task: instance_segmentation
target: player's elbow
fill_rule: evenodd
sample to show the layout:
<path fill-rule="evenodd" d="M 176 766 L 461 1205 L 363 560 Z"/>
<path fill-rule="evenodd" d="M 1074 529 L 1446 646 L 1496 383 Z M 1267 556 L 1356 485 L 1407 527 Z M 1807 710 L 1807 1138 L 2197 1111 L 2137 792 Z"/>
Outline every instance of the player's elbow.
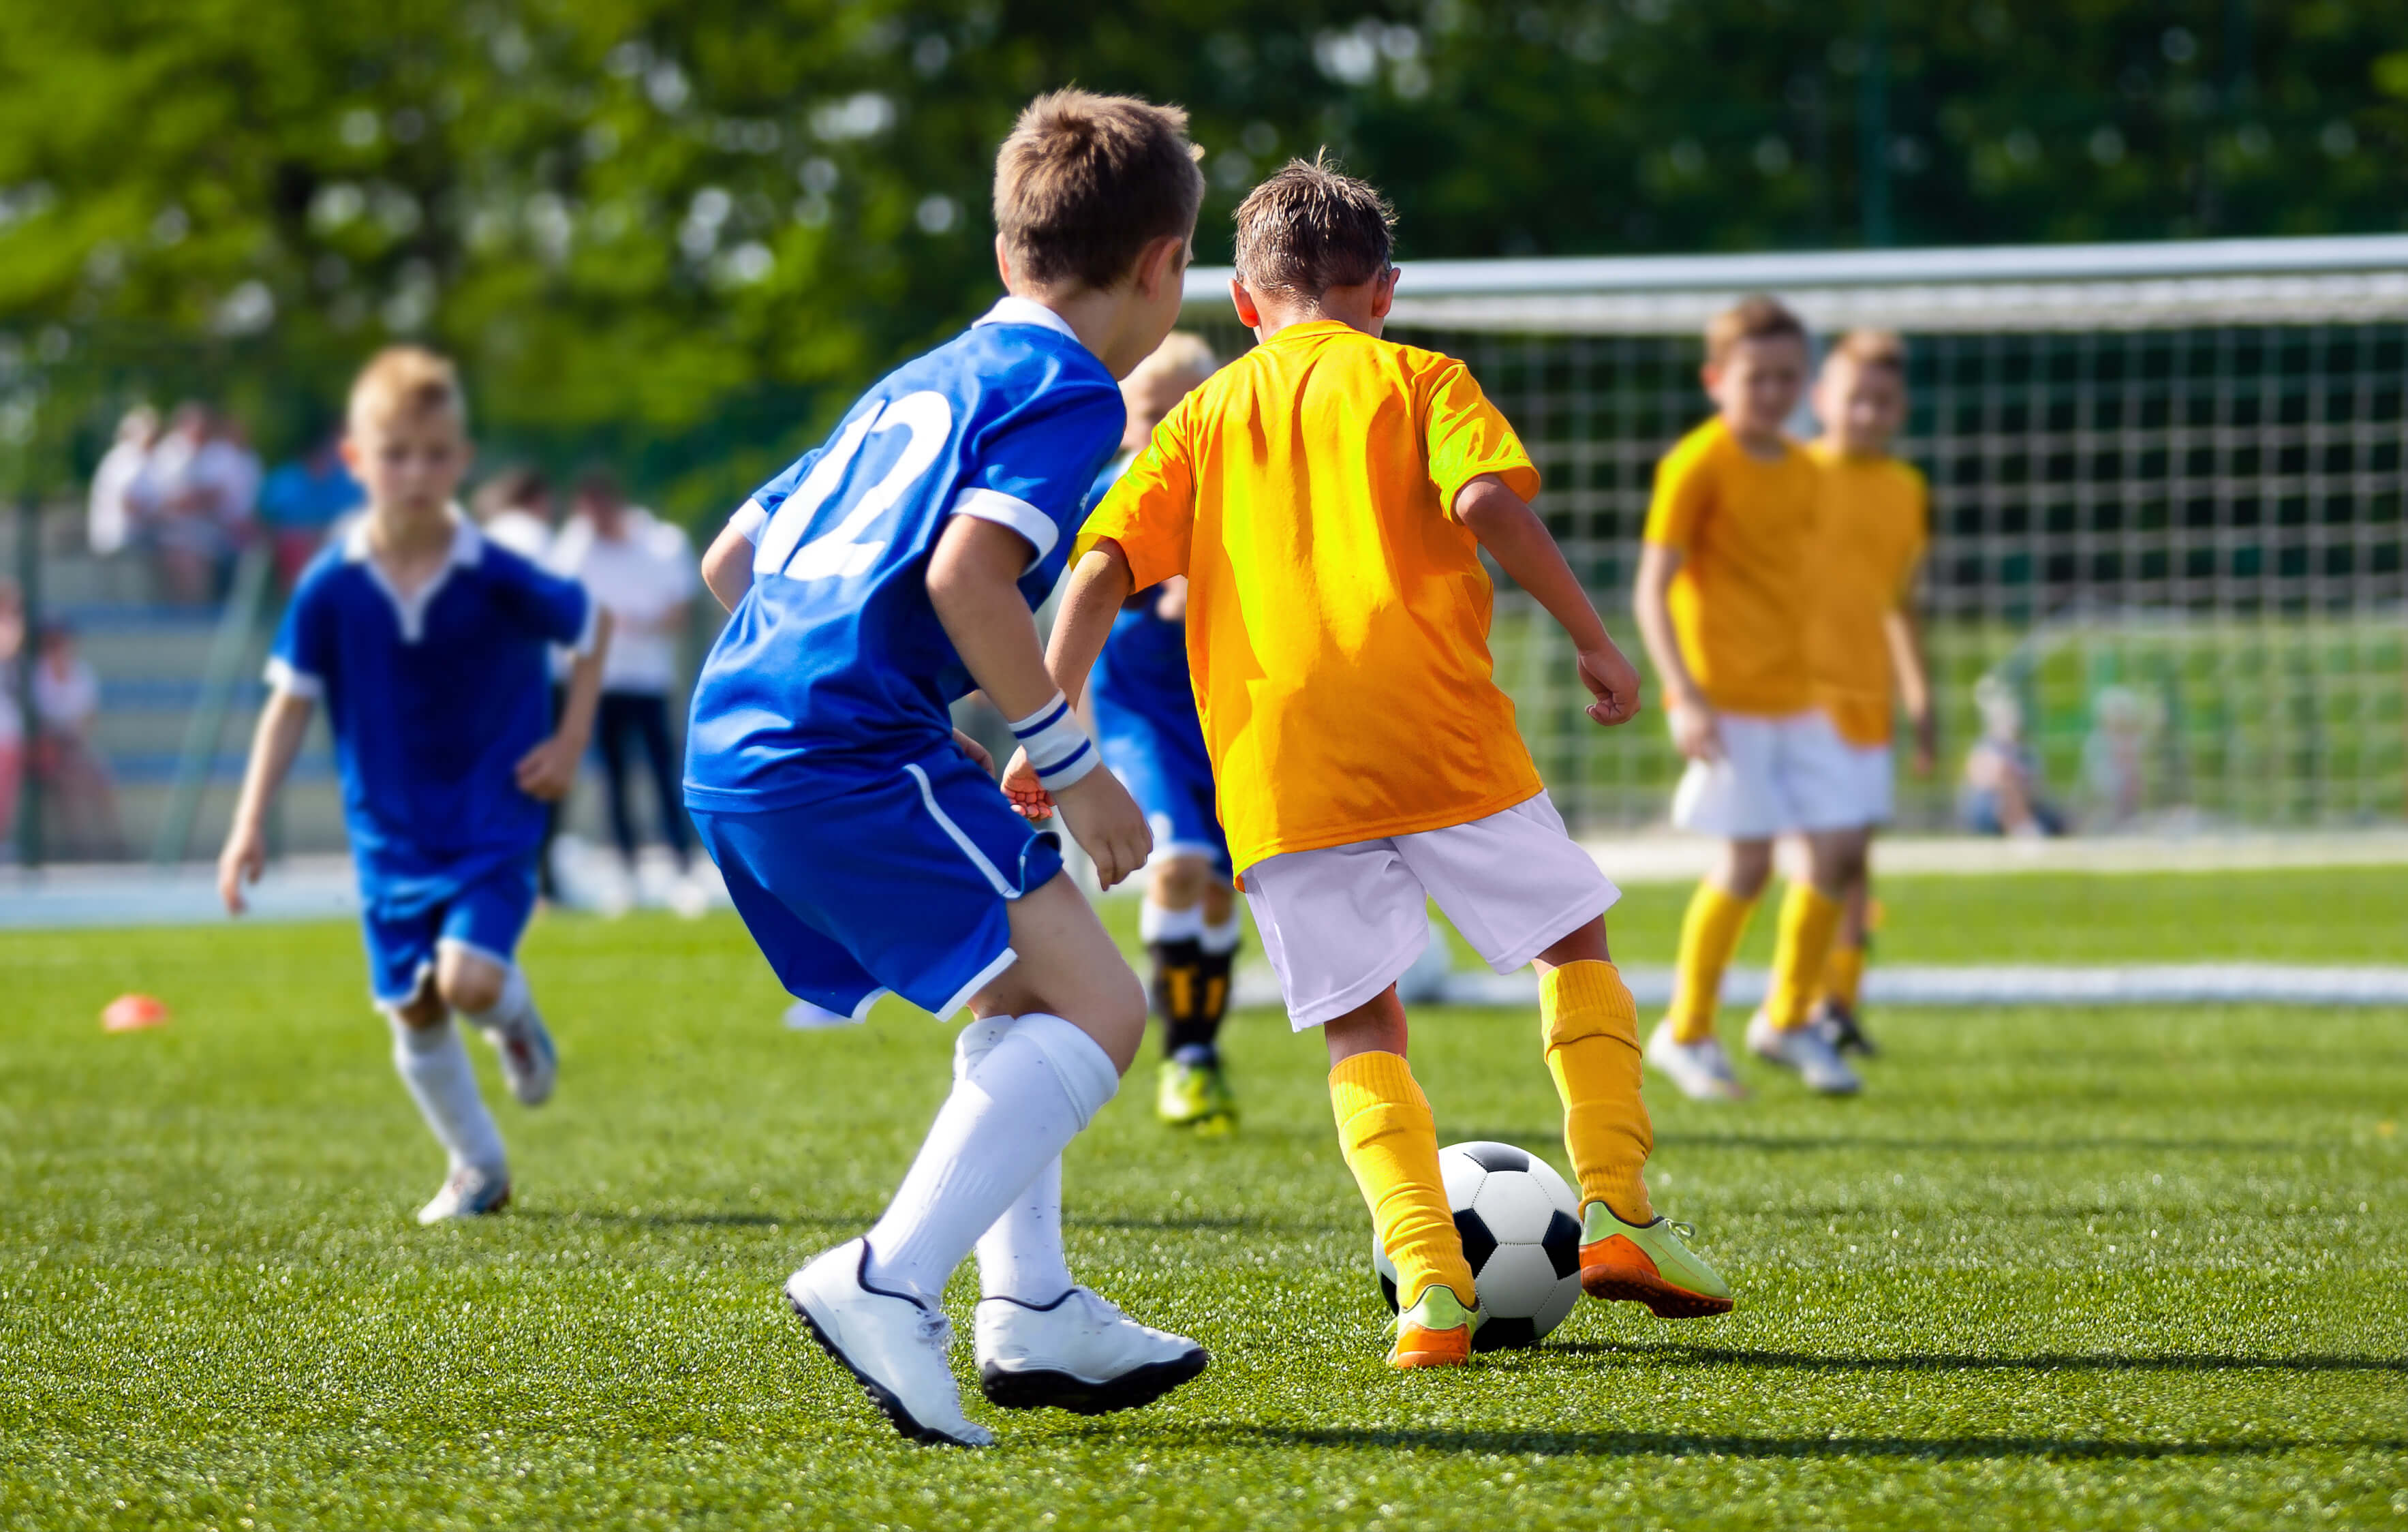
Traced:
<path fill-rule="evenodd" d="M 1484 544 L 1526 531 L 1538 523 L 1530 506 L 1494 474 L 1484 474 L 1471 479 L 1456 494 L 1454 507 L 1457 521 Z"/>

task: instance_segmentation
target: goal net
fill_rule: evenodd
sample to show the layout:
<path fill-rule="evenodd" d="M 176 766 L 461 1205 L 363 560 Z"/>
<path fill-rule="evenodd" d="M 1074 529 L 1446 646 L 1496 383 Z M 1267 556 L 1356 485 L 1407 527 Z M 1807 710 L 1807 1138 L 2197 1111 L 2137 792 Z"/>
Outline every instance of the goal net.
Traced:
<path fill-rule="evenodd" d="M 1942 718 L 1942 759 L 1930 780 L 1901 776 L 1900 826 L 1933 830 L 1953 824 L 1963 760 L 1988 716 L 2017 713 L 2050 796 L 2085 832 L 2395 823 L 2408 813 L 2402 562 L 2403 438 L 2408 438 L 2408 236 L 1668 258 L 1407 263 L 1389 334 L 1463 357 L 1523 435 L 1547 478 L 1540 508 L 1635 656 L 1628 600 L 1656 461 L 1707 409 L 1697 381 L 1706 319 L 1751 291 L 1780 294 L 1824 337 L 1858 324 L 1901 331 L 1910 341 L 1911 417 L 1901 450 L 1931 481 L 1934 534 L 1922 598 Z M 1594 831 L 1661 821 L 1679 766 L 1659 719 L 1603 733 L 1583 720 L 1565 642 L 1544 617 L 1509 593 L 1499 603 L 1496 658 L 1553 794 L 1575 826 Z M 1191 275 L 1188 317 L 1229 351 L 1247 340 L 1229 317 L 1226 269 Z"/>

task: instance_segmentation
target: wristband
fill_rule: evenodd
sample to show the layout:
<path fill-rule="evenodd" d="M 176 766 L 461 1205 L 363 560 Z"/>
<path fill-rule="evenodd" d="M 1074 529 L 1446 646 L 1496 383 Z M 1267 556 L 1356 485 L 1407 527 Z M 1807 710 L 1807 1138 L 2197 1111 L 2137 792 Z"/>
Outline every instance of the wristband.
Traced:
<path fill-rule="evenodd" d="M 1062 694 L 1058 692 L 1049 703 L 1026 718 L 1010 723 L 1011 730 L 1043 785 L 1049 791 L 1067 787 L 1081 780 L 1100 764 L 1100 756 Z"/>

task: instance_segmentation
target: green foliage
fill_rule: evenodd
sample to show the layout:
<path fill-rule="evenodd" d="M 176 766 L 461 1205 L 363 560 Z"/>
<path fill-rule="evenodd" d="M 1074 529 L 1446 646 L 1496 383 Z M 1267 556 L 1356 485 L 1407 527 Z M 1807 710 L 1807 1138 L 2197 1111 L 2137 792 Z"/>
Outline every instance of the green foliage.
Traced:
<path fill-rule="evenodd" d="M 999 1 L 400 0 L 376 7 L 153 0 L 53 7 L 16 0 L 0 8 L 0 379 L 77 358 L 89 409 L 137 381 L 195 375 L 260 402 L 269 446 L 285 446 L 369 346 L 423 334 L 466 358 L 489 436 L 618 457 L 691 508 L 781 462 L 870 375 L 961 323 L 992 289 L 985 199 L 993 147 L 1029 95 L 1069 81 L 1189 104 L 1213 190 L 1198 251 L 1226 253 L 1226 212 L 1281 157 L 1327 144 L 1396 195 L 1406 257 L 1814 246 L 1861 238 L 1869 205 L 1886 200 L 1893 237 L 1911 244 L 2395 228 L 2408 152 L 2408 68 L 2397 4 L 2147 8 L 2091 1 L 1930 7 L 1805 7 L 1789 0 L 1547 0 L 1517 5 L 1140 1 L 1099 9 Z"/>

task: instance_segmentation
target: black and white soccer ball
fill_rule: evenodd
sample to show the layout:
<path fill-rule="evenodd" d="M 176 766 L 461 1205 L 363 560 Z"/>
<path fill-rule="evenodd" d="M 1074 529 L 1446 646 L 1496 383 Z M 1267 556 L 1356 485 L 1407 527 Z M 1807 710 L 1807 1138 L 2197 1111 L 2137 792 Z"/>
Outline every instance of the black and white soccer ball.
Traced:
<path fill-rule="evenodd" d="M 1531 1346 L 1555 1328 L 1570 1311 L 1580 1296 L 1578 1197 L 1564 1180 L 1548 1163 L 1516 1147 L 1499 1142 L 1475 1141 L 1447 1146 L 1439 1154 L 1443 1183 L 1486 1318 L 1473 1339 L 1479 1351 Z M 1373 1263 L 1383 1296 L 1392 1312 L 1398 1307 L 1395 1270 L 1374 1234 Z"/>

